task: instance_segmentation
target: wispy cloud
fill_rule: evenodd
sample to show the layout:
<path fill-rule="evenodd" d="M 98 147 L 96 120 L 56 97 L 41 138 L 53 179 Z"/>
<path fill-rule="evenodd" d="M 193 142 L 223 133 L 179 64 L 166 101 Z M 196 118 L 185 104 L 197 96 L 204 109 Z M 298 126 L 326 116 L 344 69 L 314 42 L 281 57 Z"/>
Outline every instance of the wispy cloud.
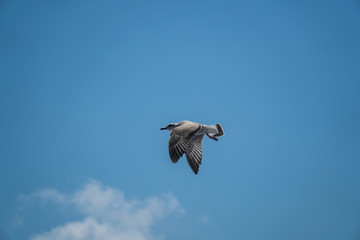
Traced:
<path fill-rule="evenodd" d="M 58 190 L 50 189 L 45 189 L 43 190 L 38 190 L 31 194 L 27 195 L 21 195 L 19 198 L 19 200 L 24 201 L 30 201 L 34 199 L 40 199 L 45 201 L 49 201 L 57 203 L 65 203 L 65 196 L 57 191 Z"/>
<path fill-rule="evenodd" d="M 176 198 L 170 194 L 148 198 L 144 200 L 127 200 L 122 192 L 118 189 L 104 186 L 100 182 L 92 180 L 74 194 L 66 195 L 54 189 L 41 190 L 26 196 L 22 196 L 22 199 L 27 201 L 39 199 L 54 202 L 63 205 L 67 205 L 74 206 L 76 210 L 84 215 L 83 220 L 67 222 L 46 232 L 40 233 L 32 237 L 31 240 L 124 240 L 143 240 L 147 239 L 154 240 L 163 238 L 155 236 L 151 231 L 151 227 L 160 219 L 171 213 L 180 213 L 184 211 L 180 206 Z"/>

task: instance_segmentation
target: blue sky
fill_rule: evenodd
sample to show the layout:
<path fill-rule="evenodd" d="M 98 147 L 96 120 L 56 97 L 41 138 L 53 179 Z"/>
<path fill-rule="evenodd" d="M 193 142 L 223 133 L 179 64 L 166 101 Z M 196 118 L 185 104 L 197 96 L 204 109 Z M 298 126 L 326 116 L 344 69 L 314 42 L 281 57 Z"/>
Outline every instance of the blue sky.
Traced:
<path fill-rule="evenodd" d="M 354 0 L 316 1 L 44 1 L 2 0 L 0 4 L 0 190 L 0 239 L 65 239 L 72 240 L 87 239 L 193 239 L 294 240 L 301 239 L 354 240 L 360 238 L 360 93 L 360 2 Z M 222 123 L 226 135 L 216 142 L 206 138 L 203 143 L 203 160 L 199 174 L 195 176 L 184 158 L 173 166 L 167 152 L 168 132 L 158 130 L 169 123 L 190 120 L 206 124 Z M 101 230 L 100 238 L 93 231 Z"/>

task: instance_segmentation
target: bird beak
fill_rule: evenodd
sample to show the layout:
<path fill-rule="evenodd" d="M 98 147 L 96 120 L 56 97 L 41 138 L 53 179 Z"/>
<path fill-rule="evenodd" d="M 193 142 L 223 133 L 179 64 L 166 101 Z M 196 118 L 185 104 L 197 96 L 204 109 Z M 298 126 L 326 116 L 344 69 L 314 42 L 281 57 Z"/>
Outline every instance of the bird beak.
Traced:
<path fill-rule="evenodd" d="M 159 129 L 161 130 L 166 130 L 166 127 L 162 128 Z"/>

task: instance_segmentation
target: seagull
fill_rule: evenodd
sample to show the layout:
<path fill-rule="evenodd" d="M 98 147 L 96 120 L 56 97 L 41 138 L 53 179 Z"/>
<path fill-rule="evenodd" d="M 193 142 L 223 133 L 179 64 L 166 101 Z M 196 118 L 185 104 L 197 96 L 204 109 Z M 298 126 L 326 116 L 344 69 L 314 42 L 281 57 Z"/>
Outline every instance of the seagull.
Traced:
<path fill-rule="evenodd" d="M 216 141 L 218 141 L 217 137 L 224 136 L 224 130 L 220 124 L 208 125 L 204 125 L 199 123 L 188 121 L 182 121 L 178 123 L 171 123 L 164 127 L 159 130 L 167 130 L 171 131 L 170 133 L 169 146 L 169 154 L 172 162 L 177 163 L 180 158 L 185 153 L 188 163 L 195 174 L 198 174 L 199 168 L 202 158 L 202 148 L 201 144 L 205 134 L 210 138 Z"/>

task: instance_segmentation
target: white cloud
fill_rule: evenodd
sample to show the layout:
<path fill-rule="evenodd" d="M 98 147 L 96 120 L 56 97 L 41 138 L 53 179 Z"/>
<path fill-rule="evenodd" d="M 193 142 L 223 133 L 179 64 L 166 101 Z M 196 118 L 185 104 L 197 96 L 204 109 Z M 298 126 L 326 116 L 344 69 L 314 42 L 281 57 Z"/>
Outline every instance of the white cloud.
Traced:
<path fill-rule="evenodd" d="M 76 210 L 83 214 L 85 218 L 79 221 L 73 221 L 53 228 L 49 231 L 32 236 L 31 240 L 149 240 L 162 239 L 151 234 L 151 227 L 160 219 L 171 213 L 179 213 L 183 212 L 176 198 L 170 194 L 149 198 L 142 201 L 138 200 L 126 200 L 123 193 L 116 188 L 106 187 L 97 181 L 91 181 L 81 189 L 72 195 L 65 195 L 56 190 L 41 190 L 27 196 L 21 197 L 26 200 L 41 199 L 46 201 L 50 201 L 64 205 L 69 205 L 74 206 Z"/>
<path fill-rule="evenodd" d="M 45 189 L 43 190 L 39 190 L 29 195 L 21 195 L 19 199 L 23 201 L 30 201 L 34 199 L 40 199 L 48 201 L 52 201 L 57 203 L 61 203 L 65 202 L 65 199 L 64 195 L 63 195 L 56 190 L 50 189 Z"/>

